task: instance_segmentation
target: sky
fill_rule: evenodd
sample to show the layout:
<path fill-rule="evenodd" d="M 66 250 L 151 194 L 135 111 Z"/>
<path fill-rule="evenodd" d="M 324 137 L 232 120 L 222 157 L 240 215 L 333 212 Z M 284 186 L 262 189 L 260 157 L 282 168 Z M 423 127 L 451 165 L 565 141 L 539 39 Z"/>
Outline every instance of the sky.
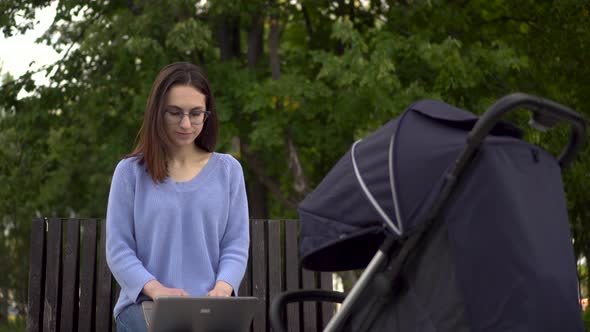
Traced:
<path fill-rule="evenodd" d="M 36 19 L 38 22 L 33 30 L 29 30 L 26 34 L 13 36 L 7 39 L 0 32 L 0 65 L 2 74 L 7 72 L 15 77 L 19 77 L 29 69 L 35 70 L 59 60 L 60 56 L 51 47 L 46 45 L 36 44 L 35 40 L 43 34 L 51 24 L 56 12 L 57 1 L 50 6 L 36 12 Z M 46 72 L 42 72 L 33 76 L 38 84 L 47 84 L 48 80 L 45 76 Z"/>

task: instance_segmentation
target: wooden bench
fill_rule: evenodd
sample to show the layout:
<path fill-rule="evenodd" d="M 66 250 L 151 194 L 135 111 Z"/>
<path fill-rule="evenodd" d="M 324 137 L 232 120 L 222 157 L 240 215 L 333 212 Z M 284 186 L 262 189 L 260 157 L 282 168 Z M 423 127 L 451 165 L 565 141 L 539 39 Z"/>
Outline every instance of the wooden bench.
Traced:
<path fill-rule="evenodd" d="M 120 289 L 111 274 L 105 260 L 105 223 L 97 219 L 34 219 L 32 223 L 29 274 L 27 331 L 115 331 L 112 310 Z M 313 272 L 300 268 L 298 256 L 298 222 L 294 220 L 251 220 L 251 245 L 247 271 L 238 294 L 256 296 L 261 300 L 261 306 L 252 323 L 252 331 L 270 331 L 268 319 L 268 307 L 273 298 L 283 290 L 308 289 L 332 289 L 332 274 Z M 334 304 L 312 303 L 289 304 L 286 311 L 288 331 L 319 331 L 334 314 Z"/>

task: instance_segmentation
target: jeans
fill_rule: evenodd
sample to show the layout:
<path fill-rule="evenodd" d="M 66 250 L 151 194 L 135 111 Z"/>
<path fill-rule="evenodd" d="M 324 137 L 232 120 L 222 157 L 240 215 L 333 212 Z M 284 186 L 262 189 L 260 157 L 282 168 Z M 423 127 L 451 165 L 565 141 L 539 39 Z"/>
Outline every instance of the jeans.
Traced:
<path fill-rule="evenodd" d="M 146 332 L 148 330 L 141 303 L 139 304 L 133 304 L 124 309 L 116 318 L 116 324 L 117 332 Z"/>

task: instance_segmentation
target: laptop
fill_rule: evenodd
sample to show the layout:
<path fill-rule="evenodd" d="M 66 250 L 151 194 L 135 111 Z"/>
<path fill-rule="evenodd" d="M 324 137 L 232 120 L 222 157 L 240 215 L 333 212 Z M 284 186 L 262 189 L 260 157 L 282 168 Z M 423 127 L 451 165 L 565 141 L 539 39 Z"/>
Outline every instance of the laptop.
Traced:
<path fill-rule="evenodd" d="M 184 296 L 167 296 L 158 298 L 153 302 L 143 302 L 142 304 L 149 332 L 189 331 L 194 332 L 217 332 L 228 331 L 245 332 L 249 331 L 253 317 L 259 308 L 258 298 L 254 297 L 206 297 Z"/>

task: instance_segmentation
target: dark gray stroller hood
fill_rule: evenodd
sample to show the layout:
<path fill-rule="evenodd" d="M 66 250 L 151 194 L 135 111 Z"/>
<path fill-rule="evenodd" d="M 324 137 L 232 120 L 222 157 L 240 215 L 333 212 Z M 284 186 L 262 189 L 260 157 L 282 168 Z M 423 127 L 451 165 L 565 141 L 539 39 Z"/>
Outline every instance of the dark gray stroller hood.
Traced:
<path fill-rule="evenodd" d="M 409 286 L 375 318 L 372 330 L 386 329 L 404 331 L 514 331 L 582 331 L 578 298 L 577 276 L 559 162 L 547 152 L 520 139 L 520 130 L 506 123 L 497 123 L 484 140 L 472 164 L 461 177 L 454 193 L 434 222 L 438 226 L 436 234 L 430 234 L 429 243 L 419 248 L 421 253 L 410 257 L 401 275 Z M 428 100 L 415 103 L 401 115 L 353 146 L 333 168 L 320 184 L 299 206 L 301 224 L 300 249 L 303 266 L 312 270 L 332 271 L 364 268 L 387 236 L 403 240 L 424 226 L 422 222 L 445 180 L 445 175 L 465 146 L 467 135 L 478 119 L 475 115 L 441 102 Z"/>
<path fill-rule="evenodd" d="M 427 100 L 415 103 L 399 117 L 391 121 L 361 141 L 345 154 L 317 187 L 298 207 L 302 226 L 300 249 L 304 267 L 316 270 L 332 271 L 364 268 L 379 246 L 383 238 L 383 229 L 389 221 L 384 221 L 384 214 L 401 233 L 408 234 L 415 227 L 419 216 L 427 206 L 425 201 L 440 181 L 444 173 L 464 147 L 466 134 L 478 119 L 475 115 L 439 101 Z M 491 134 L 520 137 L 522 132 L 517 128 L 501 122 Z M 377 203 L 376 207 L 363 189 L 363 185 Z"/>

